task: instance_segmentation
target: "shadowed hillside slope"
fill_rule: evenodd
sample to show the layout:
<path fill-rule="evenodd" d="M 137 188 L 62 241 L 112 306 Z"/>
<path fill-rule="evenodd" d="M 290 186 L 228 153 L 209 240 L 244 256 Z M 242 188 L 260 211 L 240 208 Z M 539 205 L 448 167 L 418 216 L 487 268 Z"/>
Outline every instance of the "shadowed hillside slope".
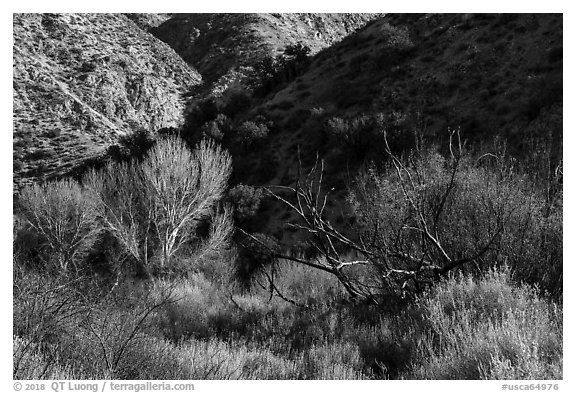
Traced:
<path fill-rule="evenodd" d="M 206 81 L 213 82 L 230 71 L 252 66 L 259 60 L 266 56 L 277 56 L 287 45 L 301 42 L 311 48 L 313 53 L 345 37 L 364 25 L 368 21 L 375 18 L 379 14 L 176 14 L 162 24 L 152 30 L 153 34 L 170 45 L 190 64 L 200 71 Z"/>
<path fill-rule="evenodd" d="M 137 24 L 141 28 L 146 31 L 148 31 L 160 25 L 168 20 L 171 16 L 171 14 L 165 13 L 127 13 L 126 16 Z"/>
<path fill-rule="evenodd" d="M 268 153 L 277 170 L 267 184 L 288 184 L 295 179 L 299 150 L 305 164 L 313 162 L 317 151 L 327 162 L 325 180 L 344 192 L 346 182 L 358 167 L 358 161 L 342 150 L 342 137 L 331 138 L 326 132 L 326 122 L 335 117 L 352 120 L 364 114 L 383 119 L 384 128 L 397 131 L 407 148 L 415 141 L 415 130 L 422 137 L 425 146 L 436 144 L 444 146 L 448 137 L 447 128 L 460 128 L 463 138 L 478 147 L 484 144 L 490 151 L 496 137 L 508 145 L 508 150 L 520 157 L 549 156 L 550 169 L 556 168 L 561 160 L 562 148 L 562 74 L 563 70 L 562 15 L 490 14 L 464 15 L 444 14 L 422 15 L 390 15 L 370 22 L 362 29 L 314 56 L 305 72 L 290 82 L 280 84 L 254 107 L 248 118 L 263 114 L 275 122 L 278 132 L 270 134 L 266 147 L 256 153 L 259 157 Z M 276 210 L 269 222 L 287 221 L 283 211 Z M 383 157 L 383 152 L 372 151 L 372 157 Z"/>
<path fill-rule="evenodd" d="M 137 128 L 152 130 L 181 125 L 185 103 L 180 95 L 202 80 L 200 75 L 186 64 L 170 47 L 142 30 L 124 15 L 100 14 L 14 14 L 13 46 L 14 180 L 16 185 L 43 176 L 65 172 L 83 160 L 98 154 L 119 136 Z"/>
<path fill-rule="evenodd" d="M 301 109 L 319 108 L 342 115 L 351 115 L 369 111 L 400 112 L 408 117 L 419 114 L 428 131 L 444 132 L 448 126 L 454 127 L 461 126 L 467 136 L 508 135 L 523 134 L 527 125 L 562 101 L 562 15 L 515 15 L 511 14 L 445 15 L 389 15 L 384 18 L 374 21 L 360 31 L 317 55 L 306 73 L 264 100 L 264 108 L 286 119 L 285 101 L 293 102 L 292 113 Z"/>

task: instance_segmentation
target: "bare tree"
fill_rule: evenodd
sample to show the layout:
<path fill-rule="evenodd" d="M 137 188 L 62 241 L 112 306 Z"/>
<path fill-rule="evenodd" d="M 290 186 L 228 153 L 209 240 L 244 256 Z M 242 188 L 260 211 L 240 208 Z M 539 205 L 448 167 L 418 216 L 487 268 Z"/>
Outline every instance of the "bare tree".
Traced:
<path fill-rule="evenodd" d="M 42 185 L 35 184 L 24 188 L 20 194 L 19 200 L 24 212 L 24 218 L 29 225 L 40 237 L 45 247 L 49 249 L 49 262 L 54 262 L 60 270 L 66 272 L 71 265 L 77 272 L 81 270 L 78 262 L 91 248 L 97 240 L 101 230 L 97 224 L 96 207 L 95 200 L 72 179 L 60 180 L 62 181 L 49 182 Z"/>
<path fill-rule="evenodd" d="M 120 244 L 124 254 L 119 259 L 116 268 L 119 272 L 127 256 L 133 257 L 146 272 L 149 266 L 149 250 L 154 244 L 152 227 L 155 219 L 152 211 L 149 207 L 151 203 L 147 194 L 143 192 L 144 186 L 140 169 L 133 163 L 110 163 L 102 170 L 92 170 L 84 177 L 83 182 L 86 188 L 90 189 L 97 198 L 98 214 L 102 220 L 105 228 L 113 234 Z"/>
<path fill-rule="evenodd" d="M 149 195 L 150 208 L 155 218 L 154 226 L 162 249 L 161 267 L 168 264 L 171 258 L 189 238 L 191 229 L 200 221 L 209 217 L 216 203 L 220 201 L 226 188 L 228 179 L 231 173 L 231 160 L 230 155 L 212 141 L 203 140 L 192 153 L 180 139 L 170 138 L 159 141 L 142 164 L 143 191 Z"/>
<path fill-rule="evenodd" d="M 160 267 L 164 268 L 170 265 L 172 257 L 188 242 L 194 237 L 195 226 L 211 217 L 219 229 L 214 234 L 220 234 L 220 230 L 226 227 L 223 217 L 213 217 L 216 206 L 222 197 L 231 173 L 231 157 L 212 141 L 202 141 L 192 153 L 181 140 L 171 137 L 159 141 L 141 163 L 134 162 L 127 164 L 110 164 L 103 172 L 93 171 L 83 180 L 87 187 L 95 190 L 95 194 L 100 196 L 100 214 L 106 226 L 118 239 L 126 253 L 136 259 L 147 272 L 151 266 L 150 253 L 157 249 L 161 252 L 157 260 Z"/>
<path fill-rule="evenodd" d="M 486 232 L 481 238 L 475 239 L 471 248 L 465 250 L 460 247 L 447 247 L 452 244 L 449 235 L 459 230 L 457 216 L 466 214 L 465 210 L 449 211 L 462 207 L 454 202 L 458 197 L 462 159 L 462 146 L 458 132 L 450 132 L 450 156 L 446 163 L 430 168 L 424 163 L 417 163 L 414 158 L 405 161 L 394 155 L 386 142 L 386 152 L 389 158 L 393 176 L 378 184 L 372 184 L 369 188 L 365 183 L 357 188 L 354 203 L 359 203 L 357 237 L 348 236 L 334 226 L 326 217 L 325 212 L 330 193 L 322 190 L 323 172 L 323 162 L 315 165 L 305 178 L 299 175 L 295 187 L 269 187 L 267 192 L 299 215 L 300 222 L 287 224 L 309 235 L 308 242 L 317 252 L 317 256 L 310 260 L 281 253 L 269 247 L 257 237 L 241 230 L 244 234 L 264 248 L 273 258 L 290 260 L 335 275 L 346 289 L 351 299 L 361 301 L 378 302 L 386 295 L 405 296 L 418 291 L 454 269 L 479 260 L 497 243 L 506 221 L 512 211 L 493 201 L 489 192 L 477 197 L 482 199 L 478 204 L 490 210 L 484 212 L 489 218 L 489 223 L 483 223 Z M 344 258 L 342 250 L 351 251 L 357 258 Z M 374 207 L 381 207 L 384 214 L 378 214 Z M 364 269 L 362 273 L 354 272 L 360 267 Z M 291 194 L 292 198 L 285 196 L 282 192 Z"/>
<path fill-rule="evenodd" d="M 194 257 L 199 260 L 218 256 L 230 244 L 232 236 L 234 232 L 234 222 L 232 217 L 232 213 L 229 207 L 225 206 L 221 209 L 215 209 L 212 215 L 212 218 L 209 233 L 206 239 L 199 243 L 194 253 Z"/>

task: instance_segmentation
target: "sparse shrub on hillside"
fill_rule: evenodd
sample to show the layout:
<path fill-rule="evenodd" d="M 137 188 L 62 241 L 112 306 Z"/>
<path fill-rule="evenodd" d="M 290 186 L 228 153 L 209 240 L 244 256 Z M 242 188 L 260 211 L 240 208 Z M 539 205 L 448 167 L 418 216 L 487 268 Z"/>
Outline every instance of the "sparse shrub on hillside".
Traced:
<path fill-rule="evenodd" d="M 109 155 L 114 159 L 120 161 L 129 161 L 133 159 L 141 160 L 154 145 L 156 142 L 156 137 L 150 132 L 142 128 L 120 137 L 117 145 L 111 146 L 108 150 Z"/>
<path fill-rule="evenodd" d="M 61 132 L 62 131 L 58 128 L 52 128 L 54 129 L 50 129 L 45 132 L 44 135 L 45 136 L 49 138 L 56 138 L 60 136 Z"/>
<path fill-rule="evenodd" d="M 46 159 L 51 157 L 54 156 L 55 152 L 49 149 L 38 148 L 31 151 L 26 152 L 25 157 L 23 157 L 27 160 L 33 160 L 31 161 Z"/>
<path fill-rule="evenodd" d="M 415 46 L 410 36 L 410 32 L 406 26 L 400 27 L 391 25 L 386 23 L 381 26 L 379 42 L 384 44 L 385 49 L 374 60 L 377 65 L 382 68 L 388 69 L 399 63 L 403 58 L 413 50 Z"/>
<path fill-rule="evenodd" d="M 258 124 L 252 121 L 246 121 L 239 126 L 235 131 L 234 139 L 235 139 L 243 146 L 247 148 L 261 141 L 267 137 L 269 132 L 268 127 L 264 124 Z"/>
<path fill-rule="evenodd" d="M 39 254 L 48 268 L 63 272 L 71 271 L 77 273 L 83 269 L 82 265 L 84 257 L 98 239 L 101 229 L 97 221 L 96 208 L 96 198 L 88 191 L 81 188 L 75 180 L 68 179 L 59 181 L 46 183 L 42 185 L 31 185 L 22 190 L 19 197 L 19 203 L 22 209 L 22 214 L 28 225 L 29 230 L 33 232 L 40 244 L 34 246 L 44 250 Z"/>
<path fill-rule="evenodd" d="M 185 116 L 185 123 L 180 131 L 180 135 L 190 146 L 194 146 L 201 138 L 200 128 L 206 123 L 215 119 L 219 112 L 218 106 L 215 100 L 211 98 L 209 98 L 196 102 L 192 106 L 187 108 Z"/>
<path fill-rule="evenodd" d="M 232 122 L 230 118 L 224 114 L 221 113 L 217 115 L 215 119 L 204 123 L 200 129 L 202 137 L 212 139 L 216 141 L 221 142 L 225 137 L 230 135 L 232 127 Z"/>
<path fill-rule="evenodd" d="M 229 190 L 227 197 L 228 200 L 234 208 L 234 215 L 237 220 L 241 222 L 254 216 L 258 211 L 265 193 L 262 189 L 242 184 L 240 184 Z"/>
<path fill-rule="evenodd" d="M 249 108 L 252 102 L 251 94 L 247 91 L 242 89 L 230 89 L 226 91 L 226 95 L 221 98 L 222 101 L 219 106 L 222 108 L 221 112 L 230 118 L 234 118 L 235 116 Z"/>
<path fill-rule="evenodd" d="M 24 165 L 19 159 L 15 158 L 13 160 L 13 172 L 18 172 L 23 169 Z"/>
<path fill-rule="evenodd" d="M 369 159 L 379 160 L 383 157 L 381 153 L 385 148 L 384 137 L 386 132 L 388 143 L 393 151 L 397 152 L 411 147 L 413 143 L 413 134 L 406 129 L 401 113 L 397 112 L 391 112 L 390 114 L 378 113 L 362 114 L 349 119 L 343 119 L 338 117 L 334 117 L 328 120 L 325 124 L 325 132 L 327 136 L 334 144 L 342 146 L 352 159 Z"/>
<path fill-rule="evenodd" d="M 205 123 L 200 129 L 203 137 L 215 140 L 216 141 L 220 141 L 224 138 L 224 134 L 220 129 L 220 128 L 218 124 L 215 120 Z"/>

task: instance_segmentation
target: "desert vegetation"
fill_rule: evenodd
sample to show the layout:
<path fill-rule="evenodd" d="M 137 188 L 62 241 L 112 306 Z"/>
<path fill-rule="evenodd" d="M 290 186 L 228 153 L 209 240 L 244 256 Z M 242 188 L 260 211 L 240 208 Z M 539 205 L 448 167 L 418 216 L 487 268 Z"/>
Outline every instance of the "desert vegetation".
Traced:
<path fill-rule="evenodd" d="M 553 200 L 502 156 L 475 156 L 464 149 L 457 132 L 453 132 L 447 156 L 434 149 L 416 150 L 400 158 L 388 148 L 386 164 L 361 170 L 348 191 L 347 201 L 356 219 L 339 229 L 324 217 L 331 191 L 323 188 L 323 164 L 320 160 L 292 186 L 257 188 L 240 184 L 227 191 L 232 162 L 229 154 L 212 140 L 202 140 L 191 150 L 180 137 L 161 136 L 143 156 L 89 171 L 78 181 L 67 179 L 28 187 L 20 194 L 14 222 L 14 377 L 21 379 L 61 378 L 256 379 L 446 379 L 557 379 L 562 377 L 562 246 L 561 193 Z M 300 218 L 292 227 L 308 234 L 303 246 L 280 244 L 273 236 L 244 229 L 264 198 L 278 199 Z"/>
<path fill-rule="evenodd" d="M 183 121 L 123 121 L 120 135 L 99 155 L 53 171 L 49 177 L 38 172 L 14 192 L 13 225 L 13 378 L 22 379 L 563 379 L 563 257 L 562 43 L 555 16 L 503 15 L 418 15 L 362 16 L 350 26 L 373 19 L 366 27 L 344 37 L 342 31 L 322 38 L 327 43 L 343 37 L 317 54 L 312 26 L 325 33 L 332 18 L 344 26 L 349 14 L 309 18 L 304 41 L 273 34 L 274 51 L 256 34 L 262 20 L 267 31 L 308 16 L 162 15 L 155 28 L 132 15 L 141 27 L 161 36 L 185 59 L 202 67 L 205 83 L 180 92 L 184 111 L 166 114 Z M 54 123 L 39 136 L 15 131 L 14 172 L 37 171 L 29 164 L 48 155 L 56 161 L 70 144 L 86 141 Z M 104 58 L 80 62 L 78 85 L 112 60 Z M 152 108 L 154 118 L 163 116 L 128 79 L 125 88 L 139 109 Z M 43 20 L 77 23 L 48 15 Z M 131 117 L 118 106 L 115 110 L 122 119 Z M 244 18 L 250 25 L 227 26 Z M 90 153 L 83 147 L 73 155 Z M 97 133 L 98 122 L 87 128 Z M 58 32 L 54 24 L 42 28 Z M 44 118 L 32 125 L 45 126 Z"/>

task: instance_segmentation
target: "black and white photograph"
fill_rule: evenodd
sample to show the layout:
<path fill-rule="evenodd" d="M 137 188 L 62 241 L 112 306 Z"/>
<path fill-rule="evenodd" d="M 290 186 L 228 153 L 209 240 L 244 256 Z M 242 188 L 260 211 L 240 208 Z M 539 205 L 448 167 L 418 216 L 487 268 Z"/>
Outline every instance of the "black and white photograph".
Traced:
<path fill-rule="evenodd" d="M 80 391 L 72 381 L 165 381 L 184 391 L 200 390 L 204 380 L 500 380 L 493 390 L 557 390 L 564 378 L 563 150 L 563 13 L 464 13 L 388 13 L 385 2 L 377 6 L 382 13 L 301 13 L 195 12 L 192 2 L 185 13 L 12 13 L 12 283 L 12 377 L 15 390 Z M 69 381 L 65 385 L 32 385 L 25 381 Z"/>

